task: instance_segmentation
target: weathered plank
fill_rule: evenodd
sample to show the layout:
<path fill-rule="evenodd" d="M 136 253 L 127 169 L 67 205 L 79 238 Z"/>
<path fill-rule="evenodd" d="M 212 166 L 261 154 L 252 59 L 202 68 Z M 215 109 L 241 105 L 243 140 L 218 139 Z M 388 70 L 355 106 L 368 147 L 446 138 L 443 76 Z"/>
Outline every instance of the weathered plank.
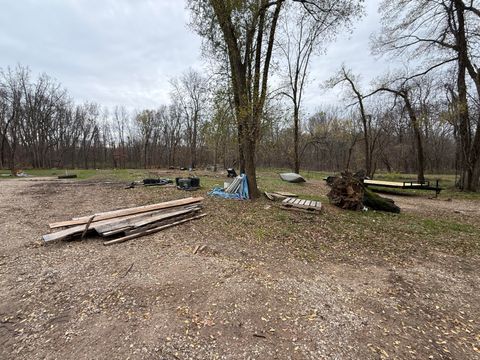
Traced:
<path fill-rule="evenodd" d="M 272 193 L 287 197 L 298 197 L 298 195 L 288 192 L 279 191 L 275 191 Z"/>
<path fill-rule="evenodd" d="M 203 197 L 191 197 L 182 199 L 165 202 L 149 205 L 131 208 L 122 209 L 113 211 L 105 212 L 94 214 L 95 216 L 94 223 L 99 221 L 131 215 L 136 214 L 154 211 L 155 210 L 165 209 L 179 206 L 197 203 L 202 201 Z M 87 216 L 75 218 L 71 220 L 49 224 L 49 227 L 53 229 L 54 228 L 86 224 L 92 215 Z"/>
<path fill-rule="evenodd" d="M 207 214 L 204 213 L 197 216 L 192 217 L 178 221 L 168 224 L 154 228 L 146 230 L 143 232 L 138 233 L 126 236 L 121 238 L 108 241 L 107 241 L 102 244 L 106 245 L 110 245 L 123 242 L 140 237 L 158 232 L 167 228 L 175 226 L 186 222 L 206 216 Z"/>

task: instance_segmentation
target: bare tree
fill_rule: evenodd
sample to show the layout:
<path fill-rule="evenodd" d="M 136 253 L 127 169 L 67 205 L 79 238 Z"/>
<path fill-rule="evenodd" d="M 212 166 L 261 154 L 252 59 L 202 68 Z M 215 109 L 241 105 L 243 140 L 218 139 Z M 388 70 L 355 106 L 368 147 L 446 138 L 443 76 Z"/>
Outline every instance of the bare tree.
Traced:
<path fill-rule="evenodd" d="M 402 82 L 398 88 L 384 84 L 380 86 L 373 92 L 367 96 L 367 97 L 383 91 L 393 94 L 396 98 L 399 97 L 403 100 L 406 112 L 408 116 L 415 135 L 417 154 L 417 180 L 424 183 L 425 179 L 424 171 L 425 173 L 424 148 L 420 121 L 417 114 L 418 110 L 414 109 L 414 105 L 412 102 L 412 92 L 410 87 L 407 82 Z"/>
<path fill-rule="evenodd" d="M 135 120 L 138 127 L 141 139 L 142 144 L 142 148 L 143 166 L 146 170 L 149 164 L 149 148 L 151 140 L 155 130 L 156 122 L 155 111 L 151 110 L 143 110 L 142 112 L 136 115 Z"/>
<path fill-rule="evenodd" d="M 343 83 L 347 83 L 353 93 L 353 95 L 358 104 L 363 133 L 364 148 L 365 156 L 365 169 L 367 176 L 373 176 L 373 150 L 374 150 L 372 138 L 372 129 L 371 125 L 372 119 L 372 115 L 366 113 L 364 101 L 364 96 L 359 88 L 357 84 L 358 79 L 356 77 L 351 71 L 342 66 L 342 67 L 338 74 L 329 80 L 328 84 L 331 88 Z"/>
<path fill-rule="evenodd" d="M 469 84 L 466 78 L 468 74 L 475 90 L 475 97 L 480 100 L 480 73 L 478 68 L 475 64 L 480 54 L 478 27 L 479 15 L 479 2 L 475 0 L 466 1 L 460 0 L 433 1 L 427 0 L 404 0 L 401 7 L 396 0 L 384 0 L 381 7 L 383 18 L 383 26 L 373 45 L 376 52 L 383 53 L 392 52 L 397 55 L 409 56 L 413 58 L 421 57 L 426 62 L 416 76 L 421 76 L 455 63 L 457 76 L 456 83 L 455 110 L 460 152 L 459 156 L 461 171 L 460 188 L 468 190 L 477 190 L 480 180 L 480 127 L 474 125 L 480 120 L 472 121 L 471 117 L 472 113 L 471 104 L 469 100 Z"/>
<path fill-rule="evenodd" d="M 281 19 L 281 31 L 278 43 L 278 47 L 286 63 L 284 77 L 286 84 L 286 89 L 281 93 L 291 100 L 293 108 L 293 140 L 294 144 L 293 155 L 293 171 L 298 174 L 300 170 L 299 144 L 300 124 L 300 114 L 304 91 L 307 81 L 311 56 L 329 41 L 334 39 L 342 27 L 348 27 L 351 23 L 352 19 L 360 15 L 361 8 L 354 2 L 346 1 L 336 1 L 327 11 L 319 13 L 317 17 L 312 17 L 309 12 L 302 11 L 292 6 L 286 11 Z"/>
<path fill-rule="evenodd" d="M 0 71 L 1 79 L 2 79 L 1 84 L 5 107 L 4 112 L 5 117 L 2 134 L 2 157 L 7 147 L 9 154 L 8 167 L 14 175 L 16 171 L 16 153 L 20 140 L 20 131 L 22 123 L 22 118 L 24 110 L 22 104 L 24 101 L 24 92 L 21 85 L 30 76 L 29 69 L 18 65 L 15 70 L 8 68 L 6 72 Z"/>
<path fill-rule="evenodd" d="M 181 105 L 187 132 L 187 140 L 190 150 L 190 166 L 192 169 L 196 167 L 197 157 L 197 144 L 198 132 L 202 118 L 202 114 L 205 110 L 207 105 L 207 84 L 206 79 L 197 72 L 191 69 L 190 69 L 178 79 L 173 79 L 171 82 L 173 89 L 172 98 Z"/>
<path fill-rule="evenodd" d="M 116 106 L 113 111 L 113 127 L 115 131 L 116 142 L 118 143 L 118 151 L 115 147 L 115 143 L 113 144 L 114 148 L 114 161 L 118 163 L 122 168 L 126 168 L 126 160 L 127 156 L 126 147 L 126 134 L 128 130 L 128 113 L 124 106 Z"/>

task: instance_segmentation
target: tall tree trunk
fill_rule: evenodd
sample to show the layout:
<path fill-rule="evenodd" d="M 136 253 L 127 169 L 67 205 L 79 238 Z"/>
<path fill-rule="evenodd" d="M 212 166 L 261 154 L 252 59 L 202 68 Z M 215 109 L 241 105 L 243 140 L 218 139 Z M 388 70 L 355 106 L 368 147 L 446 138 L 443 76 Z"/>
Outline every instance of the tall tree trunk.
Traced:
<path fill-rule="evenodd" d="M 421 131 L 416 114 L 411 104 L 407 94 L 403 96 L 407 110 L 412 126 L 415 136 L 417 151 L 417 179 L 420 183 L 425 181 L 424 170 L 425 165 L 424 164 L 424 153 L 422 136 Z"/>
<path fill-rule="evenodd" d="M 245 146 L 245 156 L 244 160 L 245 166 L 245 173 L 247 176 L 248 183 L 249 185 L 250 197 L 255 198 L 259 196 L 258 192 L 256 176 L 256 161 L 255 157 L 256 151 L 256 139 L 246 139 Z"/>
<path fill-rule="evenodd" d="M 148 148 L 147 142 L 145 142 L 143 154 L 144 156 L 144 168 L 147 169 L 147 146 Z"/>
<path fill-rule="evenodd" d="M 297 106 L 294 106 L 294 172 L 299 174 L 300 170 L 299 147 L 299 110 Z"/>
<path fill-rule="evenodd" d="M 241 174 L 246 172 L 245 158 L 244 139 L 243 140 L 244 135 L 243 124 L 239 123 L 237 127 L 238 129 L 238 150 L 239 166 L 239 170 Z M 240 115 L 237 115 L 238 120 Z"/>
<path fill-rule="evenodd" d="M 461 144 L 460 163 L 461 170 L 460 187 L 465 190 L 474 190 L 472 187 L 473 183 L 472 179 L 473 173 L 473 168 L 470 162 L 471 138 L 471 128 L 468 105 L 468 93 L 466 81 L 466 71 L 468 60 L 468 52 L 465 29 L 464 9 L 462 0 L 455 0 L 456 12 L 458 24 L 458 30 L 456 36 L 456 41 L 458 49 L 458 69 L 457 80 L 458 102 L 457 107 L 459 123 L 459 132 Z"/>
<path fill-rule="evenodd" d="M 10 146 L 10 150 L 9 167 L 10 170 L 12 175 L 16 175 L 16 163 L 15 159 L 16 153 L 16 141 L 17 140 L 13 139 Z"/>
<path fill-rule="evenodd" d="M 198 118 L 198 114 L 195 114 L 193 120 L 193 130 L 191 148 L 190 148 L 191 168 L 193 169 L 195 168 L 197 164 L 196 165 L 197 137 Z"/>

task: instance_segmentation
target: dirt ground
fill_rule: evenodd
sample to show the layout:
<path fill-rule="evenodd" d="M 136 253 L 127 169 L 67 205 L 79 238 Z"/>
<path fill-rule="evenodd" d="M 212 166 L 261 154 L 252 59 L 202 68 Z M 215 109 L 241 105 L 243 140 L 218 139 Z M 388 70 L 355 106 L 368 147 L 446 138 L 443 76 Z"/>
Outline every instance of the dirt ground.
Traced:
<path fill-rule="evenodd" d="M 267 201 L 241 202 L 205 197 L 205 211 L 210 215 L 197 221 L 118 245 L 107 247 L 97 238 L 43 245 L 39 237 L 48 231 L 47 223 L 97 212 L 157 202 L 191 195 L 170 188 L 124 189 L 124 184 L 112 182 L 77 182 L 45 180 L 3 180 L 0 184 L 0 359 L 383 359 L 480 359 L 480 259 L 475 255 L 460 256 L 438 251 L 397 261 L 366 253 L 345 261 L 341 255 L 343 240 L 332 235 L 332 229 L 342 227 L 334 209 L 328 206 L 317 216 L 273 209 Z M 466 200 L 438 201 L 414 197 L 394 197 L 405 213 L 466 218 L 468 223 L 480 225 L 480 203 Z M 192 250 L 198 245 L 206 245 L 205 250 L 194 255 Z M 296 231 L 286 232 L 289 226 Z"/>

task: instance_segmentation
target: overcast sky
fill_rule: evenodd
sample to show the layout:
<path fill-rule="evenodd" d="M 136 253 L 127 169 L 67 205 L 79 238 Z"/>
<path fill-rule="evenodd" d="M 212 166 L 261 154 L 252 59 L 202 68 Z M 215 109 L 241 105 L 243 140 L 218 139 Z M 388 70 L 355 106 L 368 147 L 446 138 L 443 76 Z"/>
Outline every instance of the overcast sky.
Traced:
<path fill-rule="evenodd" d="M 169 78 L 180 74 L 189 67 L 202 69 L 200 38 L 186 27 L 190 15 L 184 8 L 184 0 L 0 0 L 0 67 L 14 66 L 18 63 L 29 66 L 34 73 L 45 72 L 63 84 L 76 101 L 94 101 L 106 106 L 124 105 L 131 109 L 152 108 L 168 102 Z M 338 92 L 325 92 L 320 89 L 321 82 L 328 78 L 344 63 L 361 75 L 365 82 L 378 75 L 387 68 L 386 60 L 376 61 L 370 54 L 369 35 L 378 29 L 379 19 L 377 12 L 378 0 L 367 0 L 367 15 L 355 25 L 354 33 L 341 35 L 336 42 L 329 46 L 327 54 L 315 58 L 312 64 L 312 76 L 306 95 L 306 107 L 310 112 L 322 104 L 338 103 Z"/>

